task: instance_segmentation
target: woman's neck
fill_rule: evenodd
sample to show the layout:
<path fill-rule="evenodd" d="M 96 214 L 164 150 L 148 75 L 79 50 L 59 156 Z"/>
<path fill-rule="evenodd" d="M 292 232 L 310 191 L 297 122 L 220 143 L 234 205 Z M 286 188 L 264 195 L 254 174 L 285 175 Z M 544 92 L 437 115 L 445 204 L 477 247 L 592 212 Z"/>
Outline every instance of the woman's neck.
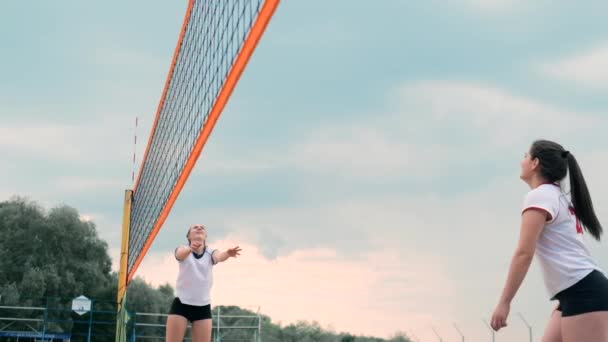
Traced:
<path fill-rule="evenodd" d="M 196 253 L 197 254 L 201 254 L 204 250 L 206 246 L 204 243 L 202 246 L 196 249 L 192 248 L 192 251 Z"/>
<path fill-rule="evenodd" d="M 532 188 L 530 189 L 535 189 L 540 186 L 544 184 L 554 184 L 546 180 L 541 177 L 534 177 L 530 180 L 529 185 Z"/>

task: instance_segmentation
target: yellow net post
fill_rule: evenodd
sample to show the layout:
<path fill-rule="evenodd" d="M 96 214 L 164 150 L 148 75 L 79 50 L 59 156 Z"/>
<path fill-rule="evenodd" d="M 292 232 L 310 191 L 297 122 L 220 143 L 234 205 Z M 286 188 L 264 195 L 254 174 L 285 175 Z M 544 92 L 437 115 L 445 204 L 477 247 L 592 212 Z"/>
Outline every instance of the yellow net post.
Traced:
<path fill-rule="evenodd" d="M 125 190 L 122 235 L 120 261 L 120 265 L 118 277 L 117 306 L 116 333 L 116 342 L 126 342 L 127 318 L 126 308 L 125 307 L 126 301 L 128 266 L 128 256 L 129 236 L 131 215 L 131 211 L 133 195 L 133 190 Z"/>

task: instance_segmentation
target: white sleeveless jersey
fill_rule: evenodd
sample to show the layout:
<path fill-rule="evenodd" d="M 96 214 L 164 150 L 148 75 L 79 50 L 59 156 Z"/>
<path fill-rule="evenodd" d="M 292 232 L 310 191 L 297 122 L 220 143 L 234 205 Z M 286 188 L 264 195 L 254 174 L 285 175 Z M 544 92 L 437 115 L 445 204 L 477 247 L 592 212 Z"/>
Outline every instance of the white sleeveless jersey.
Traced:
<path fill-rule="evenodd" d="M 200 258 L 196 258 L 194 254 L 190 253 L 183 261 L 179 261 L 179 271 L 176 286 L 176 295 L 183 304 L 198 306 L 210 305 L 210 293 L 213 282 L 213 276 L 212 269 L 214 264 L 212 255 L 215 250 L 207 247 Z"/>
<path fill-rule="evenodd" d="M 560 292 L 572 286 L 594 270 L 602 271 L 591 256 L 585 244 L 583 226 L 576 217 L 568 199 L 559 186 L 552 184 L 544 184 L 529 192 L 525 198 L 522 213 L 529 209 L 538 209 L 546 211 L 551 215 L 551 219 L 545 225 L 537 241 L 535 254 L 541 267 L 546 288 L 551 298 Z"/>

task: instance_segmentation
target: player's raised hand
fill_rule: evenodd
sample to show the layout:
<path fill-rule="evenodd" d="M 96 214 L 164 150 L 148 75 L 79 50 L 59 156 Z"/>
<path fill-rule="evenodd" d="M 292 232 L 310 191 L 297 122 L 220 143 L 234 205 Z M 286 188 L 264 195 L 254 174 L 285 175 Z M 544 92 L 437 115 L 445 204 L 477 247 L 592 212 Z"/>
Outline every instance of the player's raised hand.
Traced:
<path fill-rule="evenodd" d="M 235 247 L 227 250 L 227 254 L 231 257 L 235 257 L 239 255 L 240 255 L 241 248 L 238 246 Z"/>

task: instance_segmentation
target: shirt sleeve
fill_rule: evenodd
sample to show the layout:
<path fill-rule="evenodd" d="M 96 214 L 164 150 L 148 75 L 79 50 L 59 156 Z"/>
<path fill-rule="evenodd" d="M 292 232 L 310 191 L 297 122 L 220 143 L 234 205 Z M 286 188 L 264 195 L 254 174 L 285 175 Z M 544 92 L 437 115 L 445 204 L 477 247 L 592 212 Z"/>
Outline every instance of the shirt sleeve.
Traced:
<path fill-rule="evenodd" d="M 179 260 L 177 256 L 177 253 L 178 249 L 182 246 L 179 246 L 175 248 L 174 252 L 174 256 L 177 261 L 181 263 L 184 260 Z"/>
<path fill-rule="evenodd" d="M 550 222 L 554 220 L 558 210 L 557 206 L 558 204 L 558 200 L 555 195 L 552 191 L 547 191 L 545 187 L 540 187 L 529 192 L 525 197 L 522 209 L 522 214 L 528 210 L 540 210 L 546 212 L 550 216 L 547 221 Z"/>
<path fill-rule="evenodd" d="M 217 263 L 217 262 L 214 257 L 213 254 L 218 250 L 209 247 L 208 250 L 209 253 L 211 257 L 212 265 L 216 265 Z"/>

